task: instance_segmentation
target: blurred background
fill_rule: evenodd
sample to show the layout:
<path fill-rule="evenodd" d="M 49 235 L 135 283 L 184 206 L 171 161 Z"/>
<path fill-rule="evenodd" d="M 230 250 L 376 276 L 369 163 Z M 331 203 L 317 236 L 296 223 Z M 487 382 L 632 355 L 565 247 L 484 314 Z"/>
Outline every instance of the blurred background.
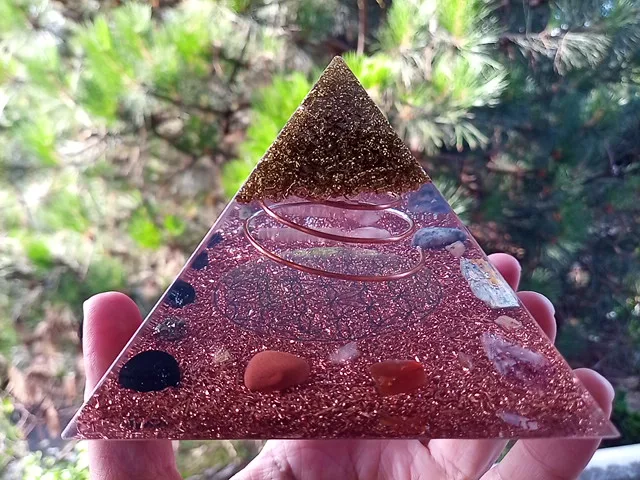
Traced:
<path fill-rule="evenodd" d="M 57 439 L 82 399 L 83 377 L 78 336 L 83 300 L 97 292 L 116 289 L 131 295 L 146 314 L 282 127 L 333 55 L 342 55 L 487 252 L 506 251 L 520 259 L 524 268 L 523 288 L 541 291 L 555 302 L 559 327 L 558 347 L 572 365 L 595 368 L 610 379 L 618 392 L 613 417 L 623 436 L 608 445 L 640 443 L 640 2 L 629 0 L 218 0 L 130 2 L 86 0 L 0 0 L 0 429 L 0 477 L 12 479 L 87 479 L 85 447 Z M 226 479 L 259 451 L 260 442 L 183 442 L 178 449 L 182 475 L 194 479 Z"/>

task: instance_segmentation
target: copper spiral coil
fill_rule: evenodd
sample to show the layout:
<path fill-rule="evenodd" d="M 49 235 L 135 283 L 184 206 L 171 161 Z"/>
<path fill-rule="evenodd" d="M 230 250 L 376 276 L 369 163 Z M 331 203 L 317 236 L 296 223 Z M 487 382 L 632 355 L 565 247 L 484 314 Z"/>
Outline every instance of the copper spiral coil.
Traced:
<path fill-rule="evenodd" d="M 310 205 L 310 202 L 298 202 L 283 204 L 279 204 L 272 207 L 267 206 L 262 200 L 259 203 L 263 211 L 278 222 L 299 231 L 309 235 L 339 242 L 361 244 L 386 244 L 395 243 L 403 240 L 409 236 L 414 232 L 414 222 L 409 216 L 399 211 L 391 209 L 384 210 L 404 220 L 408 223 L 409 227 L 397 235 L 383 238 L 351 237 L 333 234 L 314 229 L 300 225 L 278 214 L 275 210 L 281 208 Z M 339 202 L 319 202 L 317 203 L 331 206 L 336 206 Z M 360 210 L 365 210 L 361 205 L 360 208 L 343 207 L 347 209 Z M 382 210 L 376 207 L 367 210 L 373 211 Z"/>
<path fill-rule="evenodd" d="M 339 242 L 357 244 L 390 244 L 400 242 L 410 236 L 415 231 L 415 225 L 412 219 L 404 213 L 391 208 L 400 202 L 399 196 L 394 201 L 383 204 L 377 204 L 365 202 L 331 201 L 319 201 L 318 204 L 350 210 L 371 211 L 386 211 L 406 221 L 409 227 L 398 234 L 384 238 L 350 237 L 321 231 L 300 225 L 278 214 L 276 210 L 281 208 L 312 205 L 312 202 L 296 202 L 267 206 L 262 199 L 259 203 L 262 209 L 245 220 L 243 227 L 246 236 L 250 243 L 261 253 L 272 260 L 303 272 L 341 280 L 379 282 L 402 279 L 413 275 L 423 268 L 425 259 L 421 249 L 417 249 L 419 257 L 417 263 L 411 268 L 405 271 L 387 275 L 357 275 L 327 271 L 299 264 L 283 257 L 269 250 L 258 242 L 252 233 L 250 227 L 254 220 L 264 213 L 278 222 L 286 226 L 311 236 Z"/>

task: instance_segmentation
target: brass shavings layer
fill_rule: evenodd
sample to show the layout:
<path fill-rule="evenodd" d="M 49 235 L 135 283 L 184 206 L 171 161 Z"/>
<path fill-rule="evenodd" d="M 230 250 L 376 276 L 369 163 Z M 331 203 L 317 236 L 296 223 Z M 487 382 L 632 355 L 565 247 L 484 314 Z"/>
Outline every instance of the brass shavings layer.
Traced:
<path fill-rule="evenodd" d="M 335 197 L 351 197 L 361 193 L 402 193 L 414 190 L 430 179 L 342 59 L 335 57 L 259 163 L 238 194 L 237 202 L 247 203 L 253 200 L 268 199 L 278 202 L 289 196 L 316 199 Z"/>

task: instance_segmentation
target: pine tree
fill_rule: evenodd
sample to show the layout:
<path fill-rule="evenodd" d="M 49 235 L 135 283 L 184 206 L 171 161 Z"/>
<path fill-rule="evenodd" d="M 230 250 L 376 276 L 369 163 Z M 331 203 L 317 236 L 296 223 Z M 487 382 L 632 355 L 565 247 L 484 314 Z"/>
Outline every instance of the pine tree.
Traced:
<path fill-rule="evenodd" d="M 636 201 L 640 192 L 640 8 L 634 0 L 395 0 L 391 2 L 336 0 L 267 1 L 253 0 L 118 2 L 12 0 L 0 2 L 0 355 L 9 356 L 40 325 L 54 318 L 80 318 L 82 299 L 107 288 L 127 291 L 148 309 L 194 247 L 228 197 L 234 193 L 333 55 L 341 54 L 487 250 L 512 252 L 524 263 L 524 288 L 538 289 L 555 301 L 560 328 L 559 347 L 574 365 L 594 366 L 613 378 L 629 399 L 639 392 L 629 387 L 640 365 L 640 249 L 640 212 Z M 615 408 L 627 442 L 638 441 L 638 414 L 628 410 L 622 395 Z M 0 369 L 0 384 L 6 384 L 6 369 Z"/>

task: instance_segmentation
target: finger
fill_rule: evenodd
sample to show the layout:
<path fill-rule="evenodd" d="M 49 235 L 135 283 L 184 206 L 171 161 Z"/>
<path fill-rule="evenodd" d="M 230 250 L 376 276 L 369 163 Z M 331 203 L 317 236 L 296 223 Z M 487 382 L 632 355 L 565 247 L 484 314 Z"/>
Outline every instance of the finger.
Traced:
<path fill-rule="evenodd" d="M 557 329 L 555 317 L 555 308 L 549 299 L 540 293 L 528 291 L 518 292 L 518 296 L 525 307 L 531 314 L 549 339 L 553 342 L 555 340 Z"/>
<path fill-rule="evenodd" d="M 535 479 L 544 480 L 555 480 L 574 479 L 581 473 L 600 443 L 600 439 L 586 439 L 582 440 L 570 439 L 539 439 L 537 440 L 522 440 L 517 442 L 513 448 L 498 465 L 486 475 L 486 480 L 508 479 L 513 480 Z M 577 369 L 575 373 L 606 414 L 610 416 L 614 395 L 613 388 L 606 379 L 594 371 L 587 369 Z"/>
<path fill-rule="evenodd" d="M 447 477 L 458 478 L 477 478 L 490 468 L 506 445 L 506 441 L 489 439 L 485 440 L 454 440 L 440 439 L 428 441 L 427 446 L 431 455 L 438 464 Z M 521 267 L 519 263 L 513 256 L 503 253 L 489 255 L 489 260 L 500 273 L 505 280 L 515 291 L 518 287 L 521 274 Z"/>
<path fill-rule="evenodd" d="M 83 338 L 83 351 L 86 374 L 85 398 L 89 397 L 91 392 L 142 322 L 138 308 L 132 300 L 123 294 L 114 292 L 96 295 L 85 302 L 84 309 Z M 177 471 L 171 441 L 100 441 L 89 441 L 89 462 L 91 478 L 95 480 L 111 480 L 127 478 L 162 480 L 181 478 Z"/>
<path fill-rule="evenodd" d="M 496 268 L 511 287 L 513 290 L 517 290 L 520 281 L 521 271 L 520 263 L 513 256 L 503 253 L 496 253 L 488 256 L 489 260 Z"/>

